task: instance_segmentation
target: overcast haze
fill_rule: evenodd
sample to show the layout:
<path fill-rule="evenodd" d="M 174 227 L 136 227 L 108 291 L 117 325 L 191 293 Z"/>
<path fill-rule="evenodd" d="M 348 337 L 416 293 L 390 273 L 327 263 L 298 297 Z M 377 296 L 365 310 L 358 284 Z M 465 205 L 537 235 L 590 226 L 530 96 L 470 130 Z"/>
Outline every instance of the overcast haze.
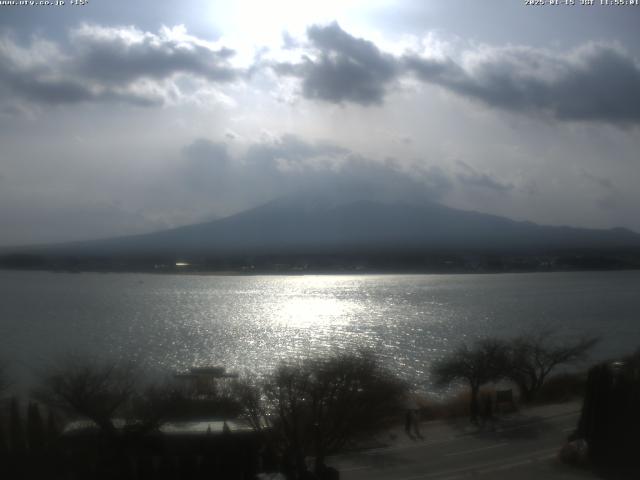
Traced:
<path fill-rule="evenodd" d="M 67 241 L 146 232 L 226 216 L 295 190 L 361 184 L 383 197 L 420 196 L 446 205 L 547 224 L 605 228 L 620 226 L 640 231 L 640 52 L 640 7 L 525 6 L 523 1 L 295 1 L 179 2 L 92 0 L 85 6 L 0 6 L 0 245 Z"/>

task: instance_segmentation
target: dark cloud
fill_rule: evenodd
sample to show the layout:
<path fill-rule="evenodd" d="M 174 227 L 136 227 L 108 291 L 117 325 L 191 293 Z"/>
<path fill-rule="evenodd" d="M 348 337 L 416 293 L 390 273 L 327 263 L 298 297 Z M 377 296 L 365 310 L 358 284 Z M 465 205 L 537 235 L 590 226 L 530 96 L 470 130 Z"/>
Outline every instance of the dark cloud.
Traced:
<path fill-rule="evenodd" d="M 311 161 L 315 162 L 324 161 L 322 168 L 326 168 L 326 162 L 334 162 L 339 161 L 346 156 L 352 154 L 349 150 L 327 142 L 310 143 L 295 135 L 285 135 L 272 141 L 258 143 L 251 146 L 244 157 L 247 165 L 254 169 L 269 171 L 273 170 L 293 173 L 308 168 Z"/>
<path fill-rule="evenodd" d="M 499 181 L 485 173 L 478 172 L 477 170 L 464 162 L 458 161 L 458 165 L 462 168 L 462 172 L 456 175 L 457 180 L 466 186 L 477 187 L 496 191 L 497 192 L 504 193 L 513 189 L 513 185 L 509 183 L 504 183 Z"/>
<path fill-rule="evenodd" d="M 4 100 L 7 104 L 17 99 L 35 104 L 55 105 L 88 102 L 118 102 L 142 106 L 154 106 L 162 104 L 171 95 L 176 95 L 174 87 L 165 83 L 180 75 L 188 75 L 198 77 L 210 82 L 222 83 L 233 81 L 239 73 L 227 64 L 234 51 L 224 48 L 214 48 L 187 35 L 184 29 L 162 29 L 159 34 L 140 31 L 132 27 L 110 28 L 84 25 L 72 31 L 69 45 L 65 50 L 62 45 L 40 40 L 34 40 L 24 48 L 7 36 L 0 40 L 0 100 Z"/>
<path fill-rule="evenodd" d="M 314 57 L 306 56 L 301 63 L 278 64 L 274 67 L 279 74 L 298 76 L 302 78 L 302 93 L 307 98 L 317 99 L 334 103 L 352 102 L 363 105 L 381 104 L 387 88 L 397 75 L 397 63 L 394 57 L 379 50 L 374 43 L 352 36 L 346 32 L 335 22 L 327 26 L 313 26 L 308 29 L 307 34 Z"/>
<path fill-rule="evenodd" d="M 25 98 L 37 103 L 51 104 L 70 103 L 76 103 L 92 99 L 94 96 L 91 91 L 79 82 L 69 79 L 50 79 L 44 78 L 38 79 L 34 78 L 27 72 L 12 72 L 0 67 L 0 79 L 3 83 L 0 87 L 0 96 L 8 99 L 12 97 Z"/>
<path fill-rule="evenodd" d="M 335 144 L 324 142 L 310 143 L 294 135 L 285 135 L 275 141 L 256 144 L 250 147 L 245 156 L 245 166 L 253 172 L 259 172 L 261 179 L 270 178 L 276 185 L 276 191 L 316 190 L 343 195 L 345 191 L 352 197 L 383 200 L 387 199 L 420 201 L 440 199 L 452 186 L 450 180 L 444 172 L 437 167 L 431 167 L 418 171 L 406 171 L 392 159 L 382 162 L 374 161 Z"/>
<path fill-rule="evenodd" d="M 392 160 L 382 163 L 370 160 L 340 146 L 325 142 L 308 142 L 294 135 L 284 135 L 278 139 L 251 144 L 244 153 L 235 157 L 230 156 L 225 145 L 202 139 L 197 140 L 184 149 L 185 162 L 184 175 L 190 185 L 195 186 L 216 204 L 233 205 L 238 210 L 287 194 L 302 191 L 313 191 L 335 196 L 347 196 L 351 199 L 371 199 L 397 201 L 426 201 L 439 199 L 452 188 L 452 182 L 440 168 L 434 166 L 417 171 L 406 172 Z"/>
<path fill-rule="evenodd" d="M 22 99 L 32 103 L 48 105 L 75 104 L 85 102 L 120 102 L 144 107 L 162 105 L 163 97 L 153 92 L 136 91 L 128 91 L 124 89 L 107 89 L 99 87 L 90 88 L 85 82 L 81 82 L 73 78 L 35 77 L 26 72 L 9 72 L 0 68 L 0 79 L 3 83 L 0 87 L 0 100 L 4 98 L 13 100 Z M 19 113 L 21 108 L 13 104 L 14 112 Z"/>
<path fill-rule="evenodd" d="M 640 65 L 622 47 L 612 44 L 592 43 L 571 51 L 558 52 L 530 47 L 479 47 L 461 52 L 457 60 L 441 57 L 429 58 L 413 53 L 398 57 L 382 52 L 373 42 L 350 35 L 336 23 L 323 26 L 312 26 L 307 31 L 307 41 L 303 46 L 285 35 L 285 48 L 304 50 L 301 61 L 271 65 L 277 74 L 301 78 L 301 92 L 304 97 L 334 103 L 381 104 L 396 80 L 410 73 L 423 82 L 436 84 L 460 95 L 477 100 L 495 108 L 522 113 L 546 114 L 561 120 L 637 124 L 640 120 Z M 0 38 L 0 102 L 3 109 L 20 101 L 47 105 L 74 104 L 86 102 L 118 102 L 142 106 L 155 106 L 182 97 L 181 88 L 197 88 L 193 82 L 176 80 L 194 78 L 206 83 L 221 84 L 252 79 L 229 63 L 235 52 L 189 35 L 184 27 L 162 28 L 155 34 L 132 27 L 108 27 L 85 24 L 72 30 L 68 42 L 53 43 L 40 39 L 18 42 L 8 37 Z M 266 64 L 258 54 L 255 64 L 244 73 L 263 68 Z"/>
<path fill-rule="evenodd" d="M 586 121 L 598 121 L 616 123 L 638 123 L 640 119 L 640 92 L 637 87 L 640 82 L 640 68 L 635 60 L 619 47 L 611 45 L 592 44 L 573 51 L 561 54 L 525 47 L 485 48 L 469 54 L 463 66 L 450 60 L 425 59 L 414 55 L 404 56 L 404 65 L 423 81 L 437 84 L 462 95 L 479 100 L 491 106 L 508 110 L 522 112 L 545 113 L 561 120 Z"/>
<path fill-rule="evenodd" d="M 457 61 L 446 57 L 429 58 L 410 52 L 400 58 L 384 53 L 372 42 L 352 36 L 334 23 L 327 26 L 311 26 L 307 32 L 308 41 L 307 52 L 298 63 L 277 63 L 273 69 L 279 74 L 302 78 L 302 93 L 304 97 L 335 103 L 381 104 L 395 79 L 410 73 L 422 81 L 439 85 L 458 94 L 481 101 L 489 106 L 522 113 L 547 114 L 560 120 L 579 121 L 593 121 L 626 124 L 640 123 L 640 67 L 635 59 L 617 44 L 592 43 L 573 50 L 560 52 L 528 47 L 497 47 L 483 46 L 461 52 Z"/>
<path fill-rule="evenodd" d="M 141 78 L 164 79 L 179 73 L 198 75 L 214 82 L 229 82 L 237 77 L 238 72 L 227 64 L 227 60 L 234 55 L 233 50 L 226 48 L 214 49 L 199 43 L 193 38 L 186 36 L 186 31 L 179 28 L 177 32 L 164 28 L 158 35 L 129 28 L 109 28 L 85 25 L 72 33 L 72 43 L 79 45 L 77 53 L 74 57 L 75 68 L 85 77 L 109 84 L 119 84 L 131 82 Z"/>

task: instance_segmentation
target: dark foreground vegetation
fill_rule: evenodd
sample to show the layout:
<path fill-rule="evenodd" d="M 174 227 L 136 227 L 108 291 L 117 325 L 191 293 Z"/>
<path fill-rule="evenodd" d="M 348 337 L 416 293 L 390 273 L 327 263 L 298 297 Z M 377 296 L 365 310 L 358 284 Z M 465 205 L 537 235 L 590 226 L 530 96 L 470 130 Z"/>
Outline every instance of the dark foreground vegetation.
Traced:
<path fill-rule="evenodd" d="M 10 385 L 7 369 L 0 369 L 0 463 L 4 478 L 71 479 L 256 479 L 260 473 L 279 472 L 288 479 L 338 479 L 340 473 L 325 464 L 328 456 L 370 443 L 372 438 L 416 414 L 415 398 L 408 390 L 408 386 L 380 365 L 370 354 L 359 352 L 282 365 L 265 378 L 237 378 L 218 367 L 194 368 L 190 372 L 157 382 L 144 381 L 131 364 L 95 361 L 87 358 L 66 357 L 41 374 L 39 384 L 26 399 L 7 398 Z M 464 406 L 455 401 L 418 407 L 423 420 L 463 414 L 476 423 L 493 414 L 501 402 L 528 404 L 563 400 L 573 395 L 585 396 L 580 422 L 562 452 L 569 452 L 568 459 L 609 474 L 609 478 L 628 478 L 638 472 L 636 433 L 640 427 L 640 352 L 618 362 L 595 365 L 587 374 L 556 371 L 559 367 L 583 361 L 597 340 L 588 338 L 561 341 L 547 332 L 510 339 L 485 338 L 471 345 L 463 345 L 433 365 L 432 374 L 441 385 L 461 382 L 468 387 Z M 499 390 L 494 381 L 506 386 L 507 390 Z"/>
<path fill-rule="evenodd" d="M 640 466 L 638 432 L 640 428 L 640 350 L 634 354 L 615 362 L 604 363 L 594 366 L 589 370 L 583 406 L 578 428 L 572 437 L 574 443 L 584 443 L 589 461 L 603 477 L 613 479 L 640 479 Z"/>
<path fill-rule="evenodd" d="M 509 381 L 516 385 L 519 391 L 519 398 L 522 403 L 528 404 L 536 400 L 550 374 L 560 366 L 575 363 L 585 359 L 592 348 L 597 342 L 598 338 L 587 338 L 571 341 L 559 342 L 549 330 L 508 340 L 493 338 L 485 338 L 470 346 L 463 344 L 451 354 L 435 363 L 432 370 L 436 383 L 445 386 L 457 380 L 466 383 L 470 390 L 469 405 L 469 414 L 472 422 L 477 423 L 481 412 L 480 399 L 480 388 L 490 382 Z M 484 401 L 484 409 L 490 409 L 493 405 Z M 493 402 L 499 399 L 488 399 Z"/>
<path fill-rule="evenodd" d="M 585 360 L 598 338 L 588 338 L 559 342 L 548 331 L 516 338 L 509 341 L 495 338 L 482 339 L 471 346 L 463 345 L 433 366 L 433 373 L 437 382 L 444 386 L 457 380 L 467 384 L 469 394 L 463 397 L 468 402 L 465 408 L 450 402 L 446 407 L 440 406 L 439 416 L 468 414 L 472 422 L 477 423 L 492 415 L 493 407 L 500 403 L 500 394 L 509 392 L 486 388 L 488 383 L 508 381 L 517 387 L 521 404 L 552 402 L 578 397 L 583 399 L 581 415 L 575 430 L 567 439 L 567 443 L 560 451 L 560 459 L 597 472 L 603 478 L 616 480 L 640 478 L 640 463 L 637 434 L 640 429 L 640 350 L 634 354 L 618 360 L 604 362 L 591 367 L 586 374 L 565 371 L 553 376 L 552 372 L 563 365 L 574 364 Z"/>
<path fill-rule="evenodd" d="M 384 369 L 368 354 L 358 354 L 311 360 L 293 365 L 283 365 L 265 379 L 222 379 L 216 369 L 194 369 L 194 373 L 157 384 L 145 385 L 130 365 L 97 362 L 84 358 L 66 358 L 43 375 L 26 406 L 14 398 L 8 401 L 1 420 L 0 455 L 5 470 L 14 478 L 114 479 L 221 478 L 254 479 L 259 472 L 280 472 L 290 479 L 315 478 L 338 478 L 338 473 L 325 465 L 325 458 L 394 423 L 401 417 L 407 386 Z"/>

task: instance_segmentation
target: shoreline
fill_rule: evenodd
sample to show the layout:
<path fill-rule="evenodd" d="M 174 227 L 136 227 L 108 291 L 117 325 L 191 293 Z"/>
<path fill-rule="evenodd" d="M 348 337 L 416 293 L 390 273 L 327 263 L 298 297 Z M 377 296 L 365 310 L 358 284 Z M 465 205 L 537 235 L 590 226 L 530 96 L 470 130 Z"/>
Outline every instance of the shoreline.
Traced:
<path fill-rule="evenodd" d="M 177 276 L 248 277 L 267 276 L 395 276 L 456 275 L 492 275 L 525 274 L 576 273 L 636 272 L 640 271 L 639 267 L 619 268 L 585 269 L 551 269 L 539 270 L 535 269 L 517 270 L 457 270 L 445 271 L 441 270 L 429 271 L 375 270 L 336 270 L 332 271 L 324 270 L 312 271 L 272 271 L 268 270 L 262 271 L 210 270 L 197 271 L 193 270 L 126 270 L 78 269 L 80 270 L 14 268 L 0 267 L 0 272 L 25 272 L 63 274 L 139 274 Z"/>

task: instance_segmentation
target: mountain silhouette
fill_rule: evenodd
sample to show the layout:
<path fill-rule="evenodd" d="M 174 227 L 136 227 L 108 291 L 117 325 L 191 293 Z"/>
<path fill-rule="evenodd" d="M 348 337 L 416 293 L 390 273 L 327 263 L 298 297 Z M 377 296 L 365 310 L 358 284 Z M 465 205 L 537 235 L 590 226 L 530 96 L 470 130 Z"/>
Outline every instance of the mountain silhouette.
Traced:
<path fill-rule="evenodd" d="M 608 250 L 640 247 L 640 235 L 627 229 L 619 228 L 604 230 L 557 226 L 544 226 L 524 221 L 516 221 L 493 215 L 450 208 L 434 202 L 384 201 L 345 196 L 331 196 L 308 193 L 288 196 L 222 219 L 148 234 L 74 243 L 54 247 L 59 252 L 72 252 L 76 255 L 86 254 L 109 255 L 163 255 L 186 256 L 193 255 L 339 253 L 358 251 L 397 252 L 406 251 L 465 251 L 528 252 L 570 249 L 589 249 Z"/>

